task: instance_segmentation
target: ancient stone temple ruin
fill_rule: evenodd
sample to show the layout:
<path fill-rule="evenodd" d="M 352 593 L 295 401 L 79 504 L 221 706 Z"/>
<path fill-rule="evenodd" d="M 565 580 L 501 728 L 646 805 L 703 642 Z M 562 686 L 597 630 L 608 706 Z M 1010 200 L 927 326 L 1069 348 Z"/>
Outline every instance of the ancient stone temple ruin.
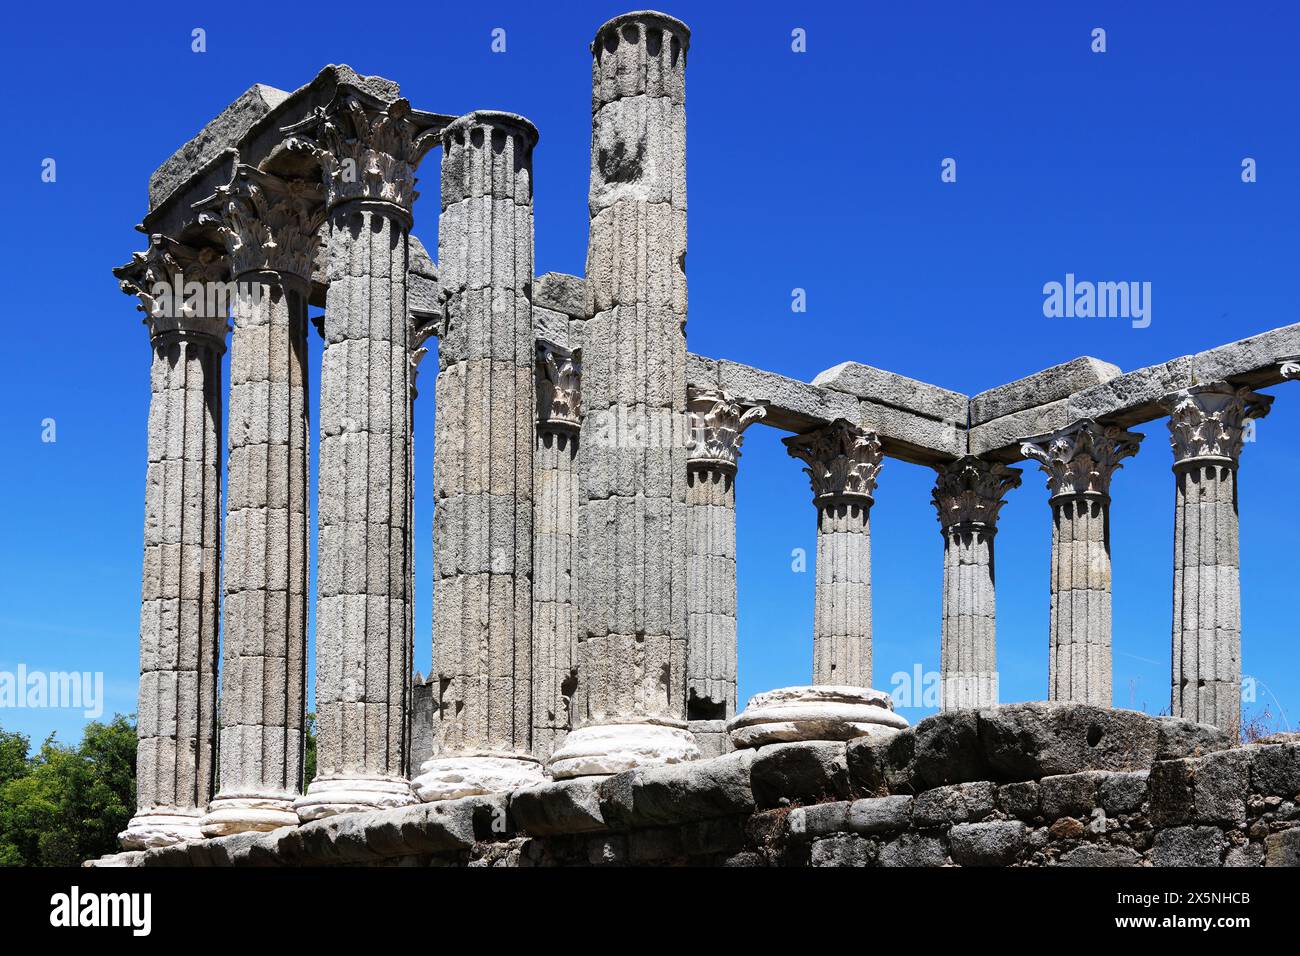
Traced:
<path fill-rule="evenodd" d="M 690 30 L 666 14 L 637 11 L 604 23 L 593 38 L 590 227 L 585 277 L 538 272 L 533 247 L 533 156 L 540 134 L 525 117 L 485 109 L 457 117 L 413 108 L 391 81 L 332 65 L 295 93 L 254 85 L 152 175 L 143 249 L 114 273 L 144 311 L 152 353 L 140 655 L 138 807 L 115 863 L 139 864 L 468 862 L 985 863 L 1296 862 L 1300 742 L 1238 747 L 1241 667 L 1236 482 L 1245 433 L 1273 400 L 1254 391 L 1300 374 L 1300 325 L 1129 373 L 1094 358 L 1079 358 L 972 397 L 850 361 L 804 381 L 687 351 L 685 79 Z M 775 427 L 809 478 L 817 540 L 812 682 L 737 701 L 736 508 L 744 432 Z M 1145 444 L 1133 427 L 1168 421 L 1176 513 L 1170 719 L 1111 710 L 1110 503 L 1114 473 Z M 942 577 L 942 713 L 911 728 L 872 682 L 871 519 L 880 472 L 891 458 L 933 467 Z M 1047 703 L 998 705 L 994 549 L 1000 505 L 1023 481 L 1019 461 L 1039 464 L 1053 518 Z M 412 501 L 433 494 L 433 669 L 414 678 Z M 440 157 L 441 202 L 436 263 L 416 236 L 416 170 Z M 303 790 L 309 599 L 315 602 L 317 773 Z M 413 473 L 416 434 L 434 441 L 433 475 Z M 414 418 L 417 382 L 435 393 L 434 421 Z M 307 367 L 310 336 L 324 340 L 319 371 Z M 310 534 L 318 541 L 313 595 L 309 575 Z M 313 386 L 319 390 L 320 422 L 309 422 Z M 437 369 L 420 364 L 436 337 Z"/>

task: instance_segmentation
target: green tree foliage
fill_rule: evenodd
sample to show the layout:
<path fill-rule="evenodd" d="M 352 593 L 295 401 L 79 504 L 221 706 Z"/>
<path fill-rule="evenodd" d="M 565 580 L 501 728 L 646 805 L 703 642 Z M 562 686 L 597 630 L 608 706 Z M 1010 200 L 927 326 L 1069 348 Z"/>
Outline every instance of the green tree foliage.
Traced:
<path fill-rule="evenodd" d="M 80 745 L 74 748 L 57 743 L 51 735 L 36 754 L 30 755 L 28 738 L 0 731 L 0 865 L 76 866 L 86 859 L 117 851 L 116 834 L 124 829 L 134 810 L 136 731 L 131 719 L 118 715 L 109 723 L 92 722 L 86 726 Z"/>
<path fill-rule="evenodd" d="M 303 787 L 305 792 L 305 787 L 314 780 L 316 774 L 317 752 L 315 731 L 316 727 L 316 715 L 310 712 L 306 714 L 304 760 L 304 778 Z"/>

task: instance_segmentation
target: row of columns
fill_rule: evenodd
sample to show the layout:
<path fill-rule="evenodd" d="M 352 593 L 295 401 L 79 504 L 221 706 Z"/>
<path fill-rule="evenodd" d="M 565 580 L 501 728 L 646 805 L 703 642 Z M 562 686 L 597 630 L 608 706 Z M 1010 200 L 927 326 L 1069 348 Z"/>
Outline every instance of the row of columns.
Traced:
<path fill-rule="evenodd" d="M 698 757 L 687 719 L 732 718 L 736 709 L 735 473 L 744 430 L 766 412 L 722 391 L 686 388 L 684 77 L 689 31 L 663 14 L 634 13 L 604 24 L 593 43 L 593 137 L 587 277 L 590 312 L 579 353 L 535 342 L 533 323 L 532 124 L 509 113 L 477 112 L 453 121 L 342 87 L 333 103 L 287 131 L 286 148 L 319 166 L 319 182 L 237 165 L 232 181 L 198 206 L 199 223 L 225 254 L 158 237 L 118 275 L 147 312 L 154 352 L 141 630 L 140 809 L 125 838 L 140 847 L 519 786 Z M 1182 391 L 1168 399 L 1177 481 L 1173 698 L 1176 713 L 1235 729 L 1239 718 L 1240 646 L 1235 476 L 1245 420 L 1265 413 L 1269 399 L 1221 383 Z M 1022 446 L 1047 474 L 1053 518 L 1050 698 L 1110 704 L 1109 479 L 1142 436 L 1088 420 Z M 835 705 L 863 706 L 872 675 L 870 511 L 884 455 L 878 434 L 842 419 L 785 440 L 810 477 L 818 520 L 813 681 Z M 436 719 L 434 750 L 409 782 L 409 687 L 412 661 L 413 337 L 405 288 L 416 167 L 436 142 L 443 146 L 435 466 L 434 662 Z M 940 468 L 933 497 L 944 538 L 942 665 L 944 707 L 984 706 L 997 701 L 994 560 L 997 512 L 1020 471 L 967 456 Z M 302 794 L 306 646 L 308 449 L 307 298 L 322 236 L 328 287 L 322 337 L 317 609 L 317 776 Z M 176 309 L 159 299 L 158 285 L 213 284 L 233 278 L 225 564 L 220 563 L 221 377 L 226 312 L 200 296 Z M 216 780 L 218 645 L 221 650 L 220 778 Z M 218 586 L 225 600 L 224 642 L 217 639 Z"/>

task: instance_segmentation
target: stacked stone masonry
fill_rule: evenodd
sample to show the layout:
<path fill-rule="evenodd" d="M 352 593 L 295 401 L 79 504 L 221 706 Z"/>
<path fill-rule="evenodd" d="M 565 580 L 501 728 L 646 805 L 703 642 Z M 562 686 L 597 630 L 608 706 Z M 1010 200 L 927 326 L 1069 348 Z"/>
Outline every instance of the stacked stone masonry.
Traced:
<path fill-rule="evenodd" d="M 1294 734 L 1235 748 L 1216 727 L 1079 704 L 1026 704 L 945 712 L 887 739 L 776 744 L 676 766 L 656 767 L 402 809 L 337 817 L 299 827 L 128 854 L 98 860 L 100 866 L 296 866 L 307 865 L 419 866 L 694 865 L 741 866 L 1300 866 L 1300 741 Z"/>
<path fill-rule="evenodd" d="M 607 21 L 593 39 L 587 274 L 537 273 L 533 247 L 533 127 L 525 118 L 488 110 L 455 117 L 413 109 L 392 81 L 332 65 L 296 92 L 254 86 L 152 175 L 144 250 L 114 274 L 144 310 L 152 352 L 140 645 L 139 806 L 122 842 L 148 862 L 227 859 L 488 862 L 1125 862 L 1294 860 L 1294 794 L 1255 782 L 1294 742 L 1222 751 L 1240 732 L 1242 632 L 1238 511 L 1242 449 L 1273 398 L 1257 391 L 1300 377 L 1300 323 L 1132 372 L 1083 356 L 971 397 L 859 362 L 841 362 L 807 381 L 687 351 L 685 81 L 690 29 L 665 14 L 641 11 Z M 1111 502 L 1113 473 L 1142 446 L 1136 425 L 1167 419 L 1174 476 L 1170 705 L 1176 717 L 1212 726 L 1216 754 L 1152 750 L 1135 723 L 1111 707 Z M 736 604 L 742 434 L 755 423 L 780 430 L 811 481 L 817 536 L 810 685 L 769 690 L 739 708 L 744 625 Z M 1043 623 L 1049 699 L 1133 744 L 1126 756 L 1012 771 L 981 747 L 1016 708 L 998 709 L 995 546 L 998 513 L 1030 460 L 1045 472 L 1052 516 L 1050 610 Z M 934 469 L 942 716 L 910 729 L 872 682 L 871 533 L 879 473 L 889 457 Z M 413 444 L 418 433 L 434 435 L 433 670 L 414 679 Z M 317 775 L 303 793 L 309 510 L 315 477 Z M 415 235 L 417 169 L 438 148 L 442 186 L 436 263 Z M 1193 794 L 1244 780 L 1244 815 L 1177 810 L 1168 765 L 1184 766 Z M 310 476 L 310 326 L 321 336 L 319 474 Z M 432 420 L 415 422 L 416 375 L 435 338 L 439 357 Z M 226 500 L 221 496 L 223 414 L 228 423 Z M 863 762 L 878 761 L 884 780 L 868 785 Z M 229 346 L 232 382 L 223 389 L 220 359 Z"/>

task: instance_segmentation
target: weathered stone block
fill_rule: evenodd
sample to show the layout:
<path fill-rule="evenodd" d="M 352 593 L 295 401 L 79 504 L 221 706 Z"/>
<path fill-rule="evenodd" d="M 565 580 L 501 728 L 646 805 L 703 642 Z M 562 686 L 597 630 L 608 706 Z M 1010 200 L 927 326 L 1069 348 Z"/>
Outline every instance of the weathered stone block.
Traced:
<path fill-rule="evenodd" d="M 913 824 L 918 827 L 940 826 L 945 824 L 978 820 L 992 812 L 995 806 L 996 785 L 989 782 L 969 782 L 932 789 L 918 795 L 914 800 L 912 815 Z"/>
<path fill-rule="evenodd" d="M 1222 832 L 1215 827 L 1184 826 L 1163 830 L 1156 834 L 1150 856 L 1153 865 L 1167 867 L 1212 866 L 1216 867 L 1220 865 L 1224 842 Z"/>
<path fill-rule="evenodd" d="M 1025 844 L 1027 830 L 1023 822 L 1017 821 L 991 821 L 979 823 L 964 823 L 953 826 L 949 832 L 949 844 L 953 862 L 963 866 L 1006 866 L 1014 863 Z"/>
<path fill-rule="evenodd" d="M 964 782 L 986 780 L 991 777 L 979 744 L 978 712 L 973 710 L 953 710 L 942 712 L 923 719 L 909 730 L 901 731 L 899 735 L 910 733 L 915 739 L 912 766 L 913 786 L 918 790 Z"/>
<path fill-rule="evenodd" d="M 513 792 L 510 796 L 510 809 L 516 825 L 523 832 L 534 835 L 588 832 L 605 829 L 606 825 L 601 814 L 599 788 L 604 778 L 576 778 L 546 784 Z"/>
<path fill-rule="evenodd" d="M 1000 780 L 1025 780 L 1089 770 L 1139 771 L 1149 767 L 1162 747 L 1173 752 L 1205 738 L 1185 726 L 1190 722 L 1156 718 L 1134 711 L 1118 710 L 1077 703 L 1030 703 L 1004 705 L 979 712 L 979 737 L 985 760 Z"/>
<path fill-rule="evenodd" d="M 1212 754 L 1205 757 L 1156 762 L 1150 773 L 1150 818 L 1155 827 L 1167 827 L 1190 823 L 1240 823 L 1246 820 L 1246 800 L 1251 752 L 1243 749 Z"/>
<path fill-rule="evenodd" d="M 879 865 L 883 867 L 931 867 L 944 866 L 947 862 L 947 855 L 939 837 L 914 833 L 905 833 L 896 840 L 882 845 L 878 854 Z"/>
<path fill-rule="evenodd" d="M 855 832 L 870 835 L 894 833 L 906 829 L 911 822 L 913 797 L 898 795 L 876 798 L 869 798 L 855 801 L 849 806 L 846 821 L 847 827 Z"/>
<path fill-rule="evenodd" d="M 813 839 L 848 829 L 847 820 L 851 804 L 847 800 L 796 808 L 791 811 L 787 819 L 788 831 L 791 837 L 798 839 Z"/>
<path fill-rule="evenodd" d="M 1100 802 L 1106 813 L 1111 815 L 1137 812 L 1147 797 L 1149 771 L 1139 771 L 1128 773 L 1113 773 L 1105 775 L 1100 788 Z"/>
<path fill-rule="evenodd" d="M 845 392 L 880 403 L 944 421 L 966 422 L 968 400 L 965 395 L 863 364 L 849 361 L 841 363 L 818 374 L 813 380 L 813 385 Z"/>
<path fill-rule="evenodd" d="M 1122 374 L 1120 367 L 1095 358 L 1084 356 L 1043 370 L 1023 378 L 973 396 L 970 401 L 970 425 L 977 426 L 997 418 L 1066 398 L 1073 393 L 1105 382 Z"/>
<path fill-rule="evenodd" d="M 1265 856 L 1264 865 L 1271 867 L 1287 866 L 1291 867 L 1300 866 L 1300 828 L 1292 828 L 1268 836 L 1265 841 Z"/>
<path fill-rule="evenodd" d="M 909 793 L 913 790 L 912 775 L 916 738 L 910 730 L 905 730 L 889 737 L 868 736 L 851 741 L 846 745 L 846 754 L 853 791 L 857 794 L 872 796 L 893 792 Z"/>
<path fill-rule="evenodd" d="M 997 806 L 1004 812 L 1022 820 L 1031 821 L 1041 815 L 1041 807 L 1039 785 L 1034 780 L 1001 785 L 997 791 Z"/>
<path fill-rule="evenodd" d="M 1064 816 L 1087 817 L 1099 803 L 1099 789 L 1109 774 L 1101 771 L 1085 771 L 1079 773 L 1044 777 L 1040 782 L 1042 815 L 1049 821 Z"/>
<path fill-rule="evenodd" d="M 678 824 L 704 818 L 744 813 L 754 809 L 754 795 L 750 784 L 751 766 L 755 761 L 755 751 L 741 751 L 719 758 L 629 771 L 612 776 L 599 785 L 600 814 L 608 824 L 615 827 L 635 827 Z"/>
<path fill-rule="evenodd" d="M 1141 855 L 1130 847 L 1099 844 L 1083 844 L 1061 855 L 1058 862 L 1059 866 L 1098 868 L 1125 867 L 1137 866 L 1141 864 Z"/>
<path fill-rule="evenodd" d="M 1250 772 L 1251 789 L 1262 794 L 1292 798 L 1300 794 L 1300 742 L 1276 745 L 1263 745 L 1254 751 Z"/>
<path fill-rule="evenodd" d="M 754 801 L 759 808 L 770 808 L 795 803 L 815 803 L 831 798 L 843 799 L 850 795 L 845 743 L 824 741 L 803 741 L 770 745 L 760 748 L 756 753 L 751 772 Z"/>
<path fill-rule="evenodd" d="M 818 839 L 813 843 L 810 854 L 811 866 L 822 867 L 871 866 L 876 860 L 876 848 L 871 841 L 857 835 L 848 833 L 840 833 Z"/>

